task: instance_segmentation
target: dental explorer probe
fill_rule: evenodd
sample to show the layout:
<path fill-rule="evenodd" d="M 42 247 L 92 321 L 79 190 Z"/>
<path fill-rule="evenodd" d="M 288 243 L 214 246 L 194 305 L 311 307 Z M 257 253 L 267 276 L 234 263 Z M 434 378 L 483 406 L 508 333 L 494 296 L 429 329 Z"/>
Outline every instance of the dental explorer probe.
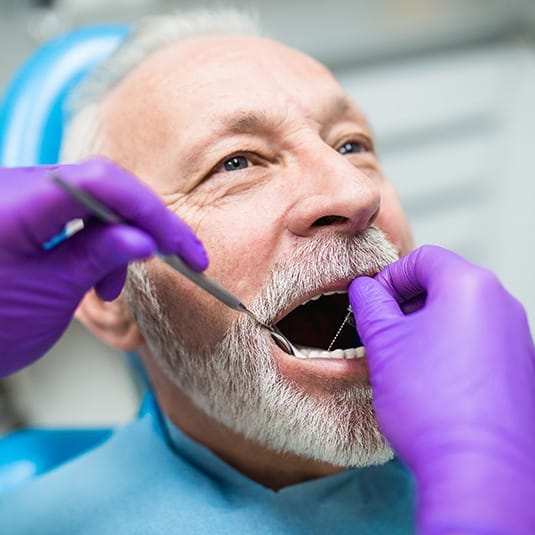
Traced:
<path fill-rule="evenodd" d="M 280 331 L 276 326 L 267 324 L 263 322 L 239 300 L 239 298 L 205 275 L 192 269 L 178 255 L 166 255 L 155 253 L 161 260 L 202 289 L 232 309 L 246 314 L 258 324 L 269 331 L 273 339 L 280 349 L 291 355 L 296 355 L 297 351 L 291 343 Z M 73 198 L 88 209 L 96 217 L 101 221 L 108 224 L 129 224 L 123 218 L 86 192 L 79 188 L 63 180 L 60 176 L 52 172 L 48 175 Z"/>

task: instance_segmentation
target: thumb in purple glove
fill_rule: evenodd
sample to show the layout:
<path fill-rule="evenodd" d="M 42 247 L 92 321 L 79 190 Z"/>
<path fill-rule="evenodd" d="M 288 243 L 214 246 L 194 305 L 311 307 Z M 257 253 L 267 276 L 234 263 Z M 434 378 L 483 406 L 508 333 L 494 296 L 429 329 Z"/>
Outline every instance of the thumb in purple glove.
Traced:
<path fill-rule="evenodd" d="M 201 270 L 207 267 L 207 257 L 202 245 L 187 225 L 166 208 L 155 194 L 124 170 L 104 159 L 94 159 L 75 165 L 48 167 L 0 169 L 0 376 L 11 373 L 27 365 L 42 355 L 56 342 L 68 325 L 79 302 L 88 290 L 94 287 L 102 298 L 110 300 L 119 295 L 125 280 L 128 261 L 151 256 L 157 249 L 165 254 L 177 253 L 194 269 Z M 117 212 L 129 225 L 106 226 L 93 221 L 87 209 L 74 200 L 49 177 L 51 168 L 65 180 L 77 186 Z M 42 245 L 61 231 L 66 222 L 75 218 L 84 218 L 87 224 L 84 230 L 51 250 L 45 250 Z"/>
<path fill-rule="evenodd" d="M 535 353 L 524 311 L 519 303 L 509 295 L 492 274 L 441 248 L 426 245 L 388 267 L 374 279 L 364 277 L 356 279 L 350 286 L 349 295 L 359 333 L 366 349 L 377 419 L 386 438 L 415 476 L 418 492 L 418 524 L 422 533 L 535 533 Z"/>

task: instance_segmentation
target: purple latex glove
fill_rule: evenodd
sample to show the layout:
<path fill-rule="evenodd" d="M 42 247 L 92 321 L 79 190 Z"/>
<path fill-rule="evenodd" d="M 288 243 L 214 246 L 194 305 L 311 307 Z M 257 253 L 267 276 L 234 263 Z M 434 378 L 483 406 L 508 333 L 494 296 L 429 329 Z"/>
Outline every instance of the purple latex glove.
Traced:
<path fill-rule="evenodd" d="M 523 308 L 501 285 L 494 275 L 441 248 L 426 245 L 389 266 L 374 279 L 359 277 L 350 286 L 349 295 L 359 333 L 366 348 L 375 408 L 380 427 L 392 447 L 414 474 L 417 486 L 417 522 L 421 534 L 535 534 L 535 351 Z"/>
<path fill-rule="evenodd" d="M 40 357 L 58 340 L 68 325 L 78 304 L 86 292 L 93 286 L 102 298 L 110 300 L 118 296 L 125 282 L 127 262 L 150 256 L 158 250 L 166 254 L 177 253 L 194 269 L 201 270 L 207 267 L 207 257 L 201 244 L 187 225 L 166 208 L 157 196 L 124 170 L 104 159 L 94 159 L 72 165 L 0 169 L 0 376 L 15 372 Z M 95 221 L 84 207 L 74 200 L 48 176 L 51 169 L 62 178 L 86 191 L 121 215 L 130 225 L 104 225 Z M 62 231 L 65 223 L 74 218 L 84 218 L 88 226 L 50 251 L 44 250 L 43 244 Z"/>

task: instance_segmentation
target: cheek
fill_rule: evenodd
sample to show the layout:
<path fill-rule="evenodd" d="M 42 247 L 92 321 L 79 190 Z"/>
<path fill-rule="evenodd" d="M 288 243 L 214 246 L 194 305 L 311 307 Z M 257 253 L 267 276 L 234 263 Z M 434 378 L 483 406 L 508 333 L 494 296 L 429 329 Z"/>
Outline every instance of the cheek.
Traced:
<path fill-rule="evenodd" d="M 208 253 L 210 264 L 206 273 L 239 296 L 242 300 L 247 301 L 257 293 L 258 289 L 264 282 L 275 254 L 277 232 L 274 231 L 275 222 L 267 217 L 258 203 L 249 203 L 242 205 L 237 203 L 219 208 L 206 208 L 205 215 L 196 230 L 198 236 L 203 242 Z"/>
<path fill-rule="evenodd" d="M 394 189 L 390 184 L 386 184 L 382 190 L 381 210 L 375 223 L 387 236 L 399 250 L 402 257 L 414 248 L 414 244 L 411 230 L 397 194 Z"/>
<path fill-rule="evenodd" d="M 193 351 L 199 352 L 218 343 L 234 317 L 236 313 L 200 289 L 195 285 L 160 262 L 150 261 L 149 275 L 154 286 L 158 300 L 170 324 L 171 330 L 176 337 L 185 341 L 188 348 Z"/>

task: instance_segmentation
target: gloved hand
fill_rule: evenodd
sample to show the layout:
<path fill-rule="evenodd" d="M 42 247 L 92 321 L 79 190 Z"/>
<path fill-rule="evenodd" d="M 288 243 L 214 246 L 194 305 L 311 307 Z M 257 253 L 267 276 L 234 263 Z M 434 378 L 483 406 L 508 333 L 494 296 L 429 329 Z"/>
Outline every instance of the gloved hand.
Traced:
<path fill-rule="evenodd" d="M 351 282 L 349 295 L 359 333 L 366 348 L 375 408 L 380 428 L 395 451 L 411 470 L 417 485 L 417 519 L 420 534 L 535 534 L 535 351 L 523 308 L 501 285 L 494 275 L 441 248 L 426 245 L 388 267 L 374 279 L 363 277 Z"/>
<path fill-rule="evenodd" d="M 40 357 L 57 341 L 68 325 L 78 304 L 86 292 L 93 286 L 102 298 L 110 300 L 118 296 L 124 284 L 127 262 L 152 255 L 157 249 L 165 254 L 178 253 L 193 269 L 202 270 L 207 267 L 207 257 L 201 244 L 187 225 L 166 208 L 157 196 L 124 170 L 104 159 L 93 159 L 79 164 L 0 169 L 0 376 L 15 372 Z M 50 170 L 86 191 L 121 215 L 130 225 L 104 225 L 95 221 L 84 207 L 74 200 L 48 176 Z M 88 227 L 51 250 L 45 250 L 42 245 L 61 231 L 68 220 L 84 217 Z"/>

